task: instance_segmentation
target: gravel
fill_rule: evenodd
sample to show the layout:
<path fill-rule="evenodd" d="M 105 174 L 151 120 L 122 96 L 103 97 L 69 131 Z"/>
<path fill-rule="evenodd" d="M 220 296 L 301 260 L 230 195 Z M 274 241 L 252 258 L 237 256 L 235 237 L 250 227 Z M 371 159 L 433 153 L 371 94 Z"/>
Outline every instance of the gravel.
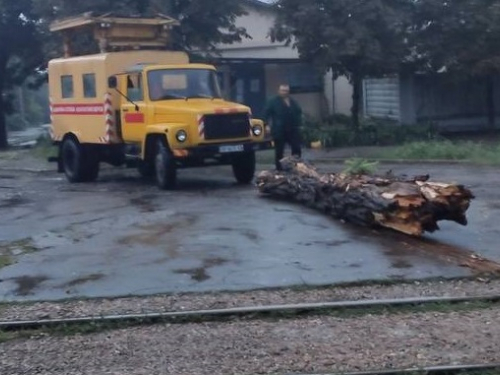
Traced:
<path fill-rule="evenodd" d="M 118 374 L 122 375 L 151 374 L 201 375 L 206 374 L 248 374 L 341 372 L 422 366 L 495 363 L 499 361 L 498 343 L 500 339 L 500 307 L 485 310 L 444 313 L 431 312 L 408 314 L 371 315 L 343 318 L 324 316 L 285 320 L 241 321 L 176 325 L 169 324 L 132 328 L 86 335 L 21 339 L 0 344 L 0 371 L 3 375 L 26 374 Z"/>
<path fill-rule="evenodd" d="M 490 280 L 471 280 L 436 281 L 405 283 L 389 285 L 375 285 L 340 287 L 330 287 L 311 289 L 286 289 L 253 291 L 236 293 L 235 292 L 219 293 L 166 295 L 145 297 L 135 297 L 111 299 L 75 300 L 60 302 L 41 302 L 30 304 L 10 304 L 0 305 L 0 320 L 6 321 L 106 315 L 161 312 L 235 307 L 258 306 L 274 304 L 310 303 L 334 301 L 417 297 L 421 296 L 452 297 L 487 295 L 500 294 L 500 280 L 496 279 Z"/>

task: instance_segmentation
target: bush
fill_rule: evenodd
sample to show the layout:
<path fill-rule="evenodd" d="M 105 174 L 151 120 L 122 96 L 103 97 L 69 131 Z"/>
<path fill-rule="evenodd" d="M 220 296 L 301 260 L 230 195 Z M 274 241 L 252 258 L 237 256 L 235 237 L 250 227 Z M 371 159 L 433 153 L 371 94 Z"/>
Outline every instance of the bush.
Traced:
<path fill-rule="evenodd" d="M 337 115 L 326 118 L 324 121 L 317 121 L 310 118 L 306 118 L 303 125 L 302 132 L 304 142 L 308 147 L 312 142 L 321 141 L 323 148 L 358 146 L 385 146 L 402 144 L 406 142 L 422 140 L 431 140 L 439 138 L 436 127 L 432 124 L 423 124 L 412 126 L 402 126 L 390 119 L 363 119 L 358 130 L 352 127 L 350 117 L 343 115 Z"/>

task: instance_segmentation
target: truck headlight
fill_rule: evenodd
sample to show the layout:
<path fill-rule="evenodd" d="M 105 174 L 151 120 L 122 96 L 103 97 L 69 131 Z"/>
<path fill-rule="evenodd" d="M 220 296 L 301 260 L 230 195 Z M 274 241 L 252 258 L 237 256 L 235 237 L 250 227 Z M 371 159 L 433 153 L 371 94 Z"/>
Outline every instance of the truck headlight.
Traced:
<path fill-rule="evenodd" d="M 253 132 L 254 136 L 258 136 L 257 137 L 261 135 L 262 135 L 263 129 L 261 125 L 256 125 L 252 127 L 252 134 Z"/>
<path fill-rule="evenodd" d="M 182 143 L 186 141 L 187 139 L 187 134 L 184 130 L 180 130 L 176 133 L 176 137 L 177 141 L 178 141 Z"/>

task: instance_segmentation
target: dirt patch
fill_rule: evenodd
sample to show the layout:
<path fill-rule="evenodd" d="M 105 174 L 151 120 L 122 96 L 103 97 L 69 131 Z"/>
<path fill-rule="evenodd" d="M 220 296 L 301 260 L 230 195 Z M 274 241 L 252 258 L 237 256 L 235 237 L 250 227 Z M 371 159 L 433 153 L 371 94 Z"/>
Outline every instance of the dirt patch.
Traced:
<path fill-rule="evenodd" d="M 169 223 L 156 223 L 149 225 L 138 227 L 143 232 L 119 238 L 117 241 L 118 245 L 129 246 L 139 245 L 156 246 L 165 242 L 165 236 L 177 230 L 185 229 L 195 224 L 198 219 L 195 215 L 190 215 L 186 216 L 182 216 Z"/>
<path fill-rule="evenodd" d="M 17 287 L 14 293 L 18 296 L 27 296 L 32 295 L 35 289 L 41 284 L 49 279 L 48 277 L 44 276 L 23 276 L 9 279 L 17 284 Z"/>
<path fill-rule="evenodd" d="M 71 281 L 66 284 L 68 287 L 72 287 L 84 284 L 90 282 L 94 281 L 98 281 L 104 278 L 104 274 L 100 273 L 96 273 L 98 274 L 93 274 L 75 279 Z"/>

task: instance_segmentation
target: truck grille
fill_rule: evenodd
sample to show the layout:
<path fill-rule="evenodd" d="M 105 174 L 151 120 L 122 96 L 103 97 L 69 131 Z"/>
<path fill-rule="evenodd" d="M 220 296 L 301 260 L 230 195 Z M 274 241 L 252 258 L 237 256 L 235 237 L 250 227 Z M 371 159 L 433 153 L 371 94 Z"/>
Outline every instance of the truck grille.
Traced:
<path fill-rule="evenodd" d="M 226 114 L 204 115 L 204 125 L 205 139 L 209 140 L 239 138 L 249 137 L 250 125 L 249 115 L 246 113 L 234 113 L 232 114 Z"/>

